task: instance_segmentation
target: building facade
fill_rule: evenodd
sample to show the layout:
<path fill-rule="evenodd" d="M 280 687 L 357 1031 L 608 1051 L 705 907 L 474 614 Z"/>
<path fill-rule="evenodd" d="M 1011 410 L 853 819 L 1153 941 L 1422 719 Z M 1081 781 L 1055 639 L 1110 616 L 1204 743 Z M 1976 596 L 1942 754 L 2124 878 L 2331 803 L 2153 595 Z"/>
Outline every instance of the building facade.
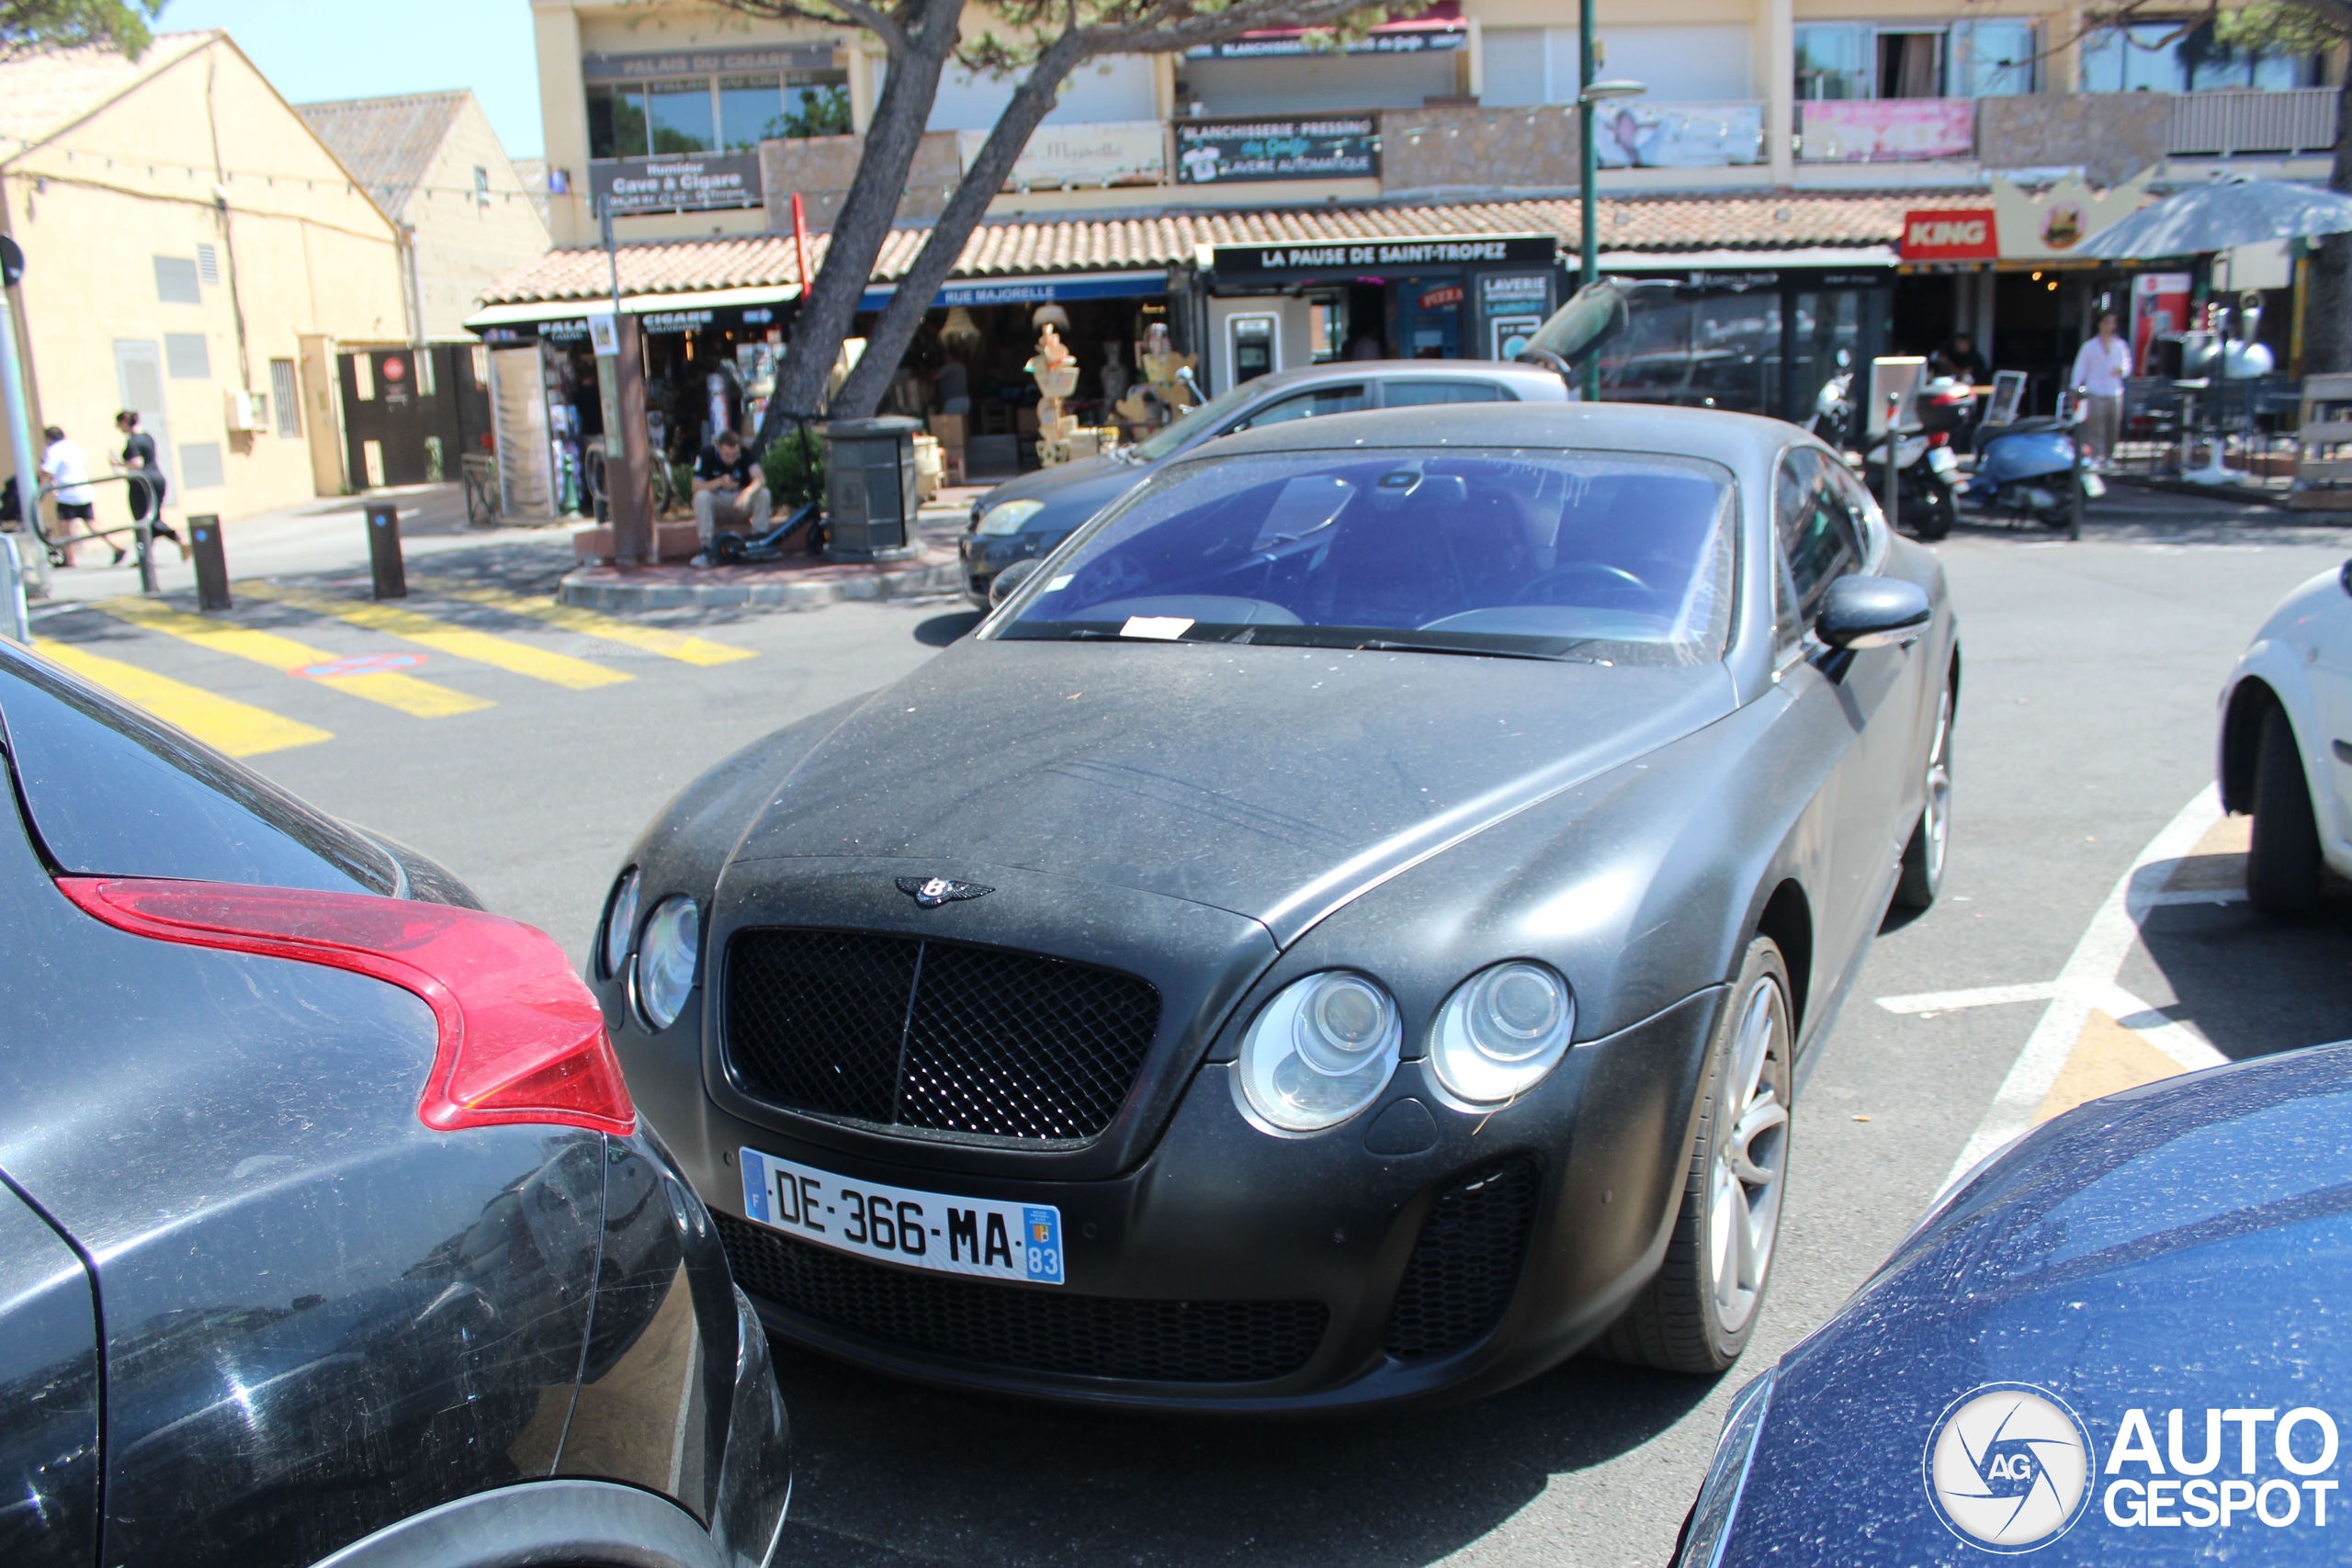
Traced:
<path fill-rule="evenodd" d="M 343 491 L 345 481 L 333 362 L 337 344 L 401 344 L 410 335 L 397 227 L 223 32 L 162 34 L 136 62 L 99 48 L 43 52 L 0 65 L 0 222 L 26 253 L 27 273 L 14 295 L 34 427 L 59 425 L 87 450 L 99 475 L 114 449 L 116 411 L 134 409 L 155 441 L 171 489 L 171 509 L 233 516 Z M 101 520 L 127 518 L 119 485 L 100 491 Z M 17 473 L 24 459 L 0 436 L 0 455 Z"/>
<path fill-rule="evenodd" d="M 472 91 L 458 91 L 302 105 L 299 113 L 401 230 L 413 341 L 471 342 L 462 326 L 486 285 L 513 267 L 545 252 L 549 241 L 540 200 L 509 158 Z"/>

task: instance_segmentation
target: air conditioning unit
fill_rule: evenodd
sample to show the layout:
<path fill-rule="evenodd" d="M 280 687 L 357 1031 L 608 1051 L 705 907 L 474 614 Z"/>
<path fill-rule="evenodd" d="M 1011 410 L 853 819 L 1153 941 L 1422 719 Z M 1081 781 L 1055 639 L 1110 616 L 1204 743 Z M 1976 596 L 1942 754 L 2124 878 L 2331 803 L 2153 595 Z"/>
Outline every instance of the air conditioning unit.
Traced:
<path fill-rule="evenodd" d="M 258 433 L 265 429 L 266 423 L 266 399 L 265 394 L 232 389 L 226 392 L 225 429 L 232 433 Z"/>

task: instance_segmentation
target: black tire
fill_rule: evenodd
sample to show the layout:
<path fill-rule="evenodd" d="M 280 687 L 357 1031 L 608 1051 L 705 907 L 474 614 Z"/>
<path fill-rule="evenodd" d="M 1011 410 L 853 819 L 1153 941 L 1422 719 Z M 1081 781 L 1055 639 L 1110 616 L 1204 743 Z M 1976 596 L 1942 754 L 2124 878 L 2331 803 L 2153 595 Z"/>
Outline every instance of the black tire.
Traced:
<path fill-rule="evenodd" d="M 1776 1244 L 1790 1141 L 1789 1105 L 1793 1034 L 1786 967 L 1779 947 L 1770 937 L 1752 940 L 1702 1062 L 1696 1122 L 1689 1151 L 1684 1191 L 1661 1270 L 1595 1348 L 1609 1359 L 1679 1372 L 1713 1376 L 1728 1368 L 1742 1353 L 1759 1316 Z M 1718 1176 L 1728 1172 L 1718 1157 L 1739 1118 L 1724 1121 L 1736 1100 L 1767 1123 L 1743 1140 L 1758 1165 L 1770 1169 L 1770 1209 L 1761 1266 L 1730 1292 L 1739 1299 L 1736 1323 L 1719 1289 L 1717 1216 L 1738 1223 L 1716 1203 Z M 1767 1013 L 1769 1032 L 1754 1090 L 1734 1079 L 1735 1052 L 1747 1032 L 1743 1027 L 1759 1007 Z M 1741 1180 L 1743 1213 L 1753 1197 Z M 1762 1091 L 1769 1086 L 1772 1104 L 1766 1106 Z"/>
<path fill-rule="evenodd" d="M 1939 892 L 1948 854 L 1951 818 L 1952 734 L 1955 714 L 1955 693 L 1948 681 L 1943 691 L 1926 768 L 1922 811 L 1903 853 L 1901 870 L 1893 900 L 1897 908 L 1923 911 L 1932 905 Z"/>
<path fill-rule="evenodd" d="M 1957 520 L 1957 506 L 1951 488 L 1938 480 L 1930 480 L 1925 487 L 1928 493 L 1917 524 L 1917 536 L 1923 541 L 1933 542 L 1947 538 Z"/>
<path fill-rule="evenodd" d="M 2263 718 L 2255 771 L 2254 816 L 2246 872 L 2247 897 L 2256 908 L 2273 915 L 2301 916 L 2315 910 L 2321 897 L 2322 857 L 2314 813 L 2292 727 L 2283 708 L 2272 705 Z"/>

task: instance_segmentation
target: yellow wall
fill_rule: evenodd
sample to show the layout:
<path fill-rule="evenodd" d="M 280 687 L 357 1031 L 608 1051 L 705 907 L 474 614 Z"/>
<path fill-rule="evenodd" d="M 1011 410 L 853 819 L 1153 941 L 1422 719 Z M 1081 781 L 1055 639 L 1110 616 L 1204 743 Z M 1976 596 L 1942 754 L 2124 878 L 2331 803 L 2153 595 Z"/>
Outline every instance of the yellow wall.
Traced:
<path fill-rule="evenodd" d="M 264 431 L 247 436 L 228 432 L 226 393 L 235 388 L 273 394 L 272 360 L 300 361 L 301 335 L 325 334 L 346 343 L 399 343 L 410 335 L 391 224 L 237 49 L 223 37 L 188 52 L 111 103 L 3 164 L 7 226 L 28 255 L 19 303 L 28 341 L 34 424 L 60 424 L 91 454 L 94 475 L 119 447 L 111 421 L 121 401 L 114 344 L 122 339 L 154 344 L 161 358 L 166 333 L 203 335 L 209 377 L 164 380 L 175 511 L 238 515 L 294 503 L 315 495 L 308 409 L 301 437 L 280 437 L 274 394 Z M 200 285 L 200 303 L 164 303 L 159 297 L 155 256 L 196 259 L 199 243 L 216 247 L 220 282 Z M 184 447 L 209 443 L 220 446 L 225 483 L 197 489 L 184 481 Z M 102 517 L 120 513 L 119 486 L 100 491 Z"/>
<path fill-rule="evenodd" d="M 477 342 L 462 326 L 487 285 L 504 272 L 539 257 L 548 248 L 548 232 L 529 193 L 518 178 L 480 103 L 469 98 L 399 217 L 414 230 L 417 278 L 426 337 L 437 340 Z M 474 197 L 473 170 L 479 166 L 489 174 L 490 194 L 486 203 Z"/>

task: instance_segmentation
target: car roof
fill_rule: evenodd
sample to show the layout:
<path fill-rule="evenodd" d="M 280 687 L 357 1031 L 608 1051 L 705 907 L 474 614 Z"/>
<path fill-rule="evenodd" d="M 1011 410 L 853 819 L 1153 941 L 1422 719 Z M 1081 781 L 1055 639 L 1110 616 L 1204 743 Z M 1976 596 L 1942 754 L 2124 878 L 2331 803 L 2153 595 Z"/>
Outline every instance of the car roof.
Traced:
<path fill-rule="evenodd" d="M 1222 437 L 1186 453 L 1186 460 L 1263 453 L 1328 450 L 1344 443 L 1378 448 L 1456 445 L 1479 447 L 1526 446 L 1678 453 L 1713 458 L 1742 473 L 1759 473 L 1792 441 L 1806 439 L 1799 428 L 1780 420 L 1720 411 L 1630 403 L 1531 402 L 1438 405 L 1327 415 L 1289 421 Z"/>
<path fill-rule="evenodd" d="M 1547 367 L 1514 362 L 1466 359 L 1376 359 L 1355 361 L 1335 361 L 1271 373 L 1241 384 L 1264 392 L 1340 380 L 1393 379 L 1408 377 L 1456 379 L 1469 378 L 1509 382 L 1534 382 L 1560 393 L 1562 378 Z"/>

